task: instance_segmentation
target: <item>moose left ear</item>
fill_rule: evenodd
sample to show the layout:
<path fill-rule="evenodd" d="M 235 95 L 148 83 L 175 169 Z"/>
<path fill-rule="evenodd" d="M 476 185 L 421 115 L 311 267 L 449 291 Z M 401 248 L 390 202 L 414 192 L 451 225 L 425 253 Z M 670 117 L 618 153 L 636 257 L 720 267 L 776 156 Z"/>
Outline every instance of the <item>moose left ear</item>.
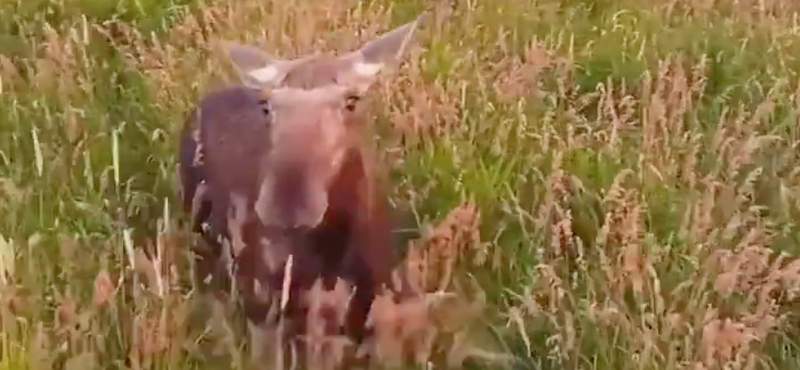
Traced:
<path fill-rule="evenodd" d="M 221 44 L 231 61 L 237 68 L 241 74 L 242 82 L 249 87 L 258 88 L 267 88 L 274 87 L 281 84 L 286 75 L 299 59 L 292 59 L 288 60 L 273 58 L 263 51 L 253 46 L 240 44 L 228 41 L 222 41 Z"/>
<path fill-rule="evenodd" d="M 342 57 L 346 61 L 344 69 L 340 73 L 339 79 L 340 83 L 347 84 L 355 87 L 361 92 L 365 91 L 374 81 L 379 73 L 388 65 L 397 62 L 404 57 L 415 31 L 419 25 L 427 19 L 428 14 L 425 12 L 413 21 L 405 24 L 383 34 L 377 38 L 368 42 L 359 49 Z"/>

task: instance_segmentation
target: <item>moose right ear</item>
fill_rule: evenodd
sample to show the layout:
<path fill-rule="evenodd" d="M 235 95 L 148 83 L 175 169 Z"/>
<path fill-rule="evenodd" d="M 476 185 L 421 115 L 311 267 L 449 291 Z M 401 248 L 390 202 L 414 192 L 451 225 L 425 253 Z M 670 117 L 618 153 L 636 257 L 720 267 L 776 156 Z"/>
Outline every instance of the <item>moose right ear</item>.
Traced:
<path fill-rule="evenodd" d="M 386 69 L 388 65 L 396 64 L 406 55 L 417 28 L 428 19 L 429 14 L 426 10 L 414 20 L 385 33 L 366 43 L 361 48 L 342 57 L 346 66 L 340 73 L 339 80 L 346 84 L 357 88 L 361 92 L 365 91 L 374 81 L 379 73 Z"/>
<path fill-rule="evenodd" d="M 240 73 L 243 82 L 246 86 L 256 88 L 273 87 L 279 85 L 294 64 L 296 60 L 284 60 L 271 57 L 261 50 L 253 46 L 239 44 L 234 42 L 226 41 L 222 41 L 221 44 L 231 61 Z"/>

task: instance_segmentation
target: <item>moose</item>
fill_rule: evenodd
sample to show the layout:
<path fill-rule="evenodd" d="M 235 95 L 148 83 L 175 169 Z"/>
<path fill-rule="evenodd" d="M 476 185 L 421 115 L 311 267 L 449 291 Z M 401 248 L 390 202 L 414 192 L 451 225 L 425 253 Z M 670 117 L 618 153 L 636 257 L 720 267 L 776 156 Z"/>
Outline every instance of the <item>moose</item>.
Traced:
<path fill-rule="evenodd" d="M 415 20 L 391 30 L 364 44 L 360 49 L 336 56 L 310 56 L 287 59 L 275 58 L 255 47 L 231 42 L 223 43 L 229 59 L 240 73 L 242 83 L 209 93 L 201 99 L 187 119 L 180 139 L 178 177 L 183 210 L 191 216 L 191 229 L 202 237 L 195 249 L 198 279 L 234 279 L 242 296 L 245 315 L 253 325 L 265 321 L 271 303 L 259 298 L 259 290 L 264 287 L 278 291 L 282 289 L 286 264 L 291 255 L 291 285 L 286 315 L 297 314 L 301 290 L 307 290 L 319 277 L 329 289 L 339 277 L 356 287 L 345 318 L 344 333 L 360 343 L 368 332 L 364 326 L 373 300 L 380 290 L 390 286 L 392 268 L 391 229 L 387 195 L 381 185 L 380 166 L 368 148 L 370 125 L 362 99 L 382 71 L 405 55 L 414 32 L 425 18 L 425 12 Z M 231 277 L 220 266 L 228 258 L 236 268 Z"/>

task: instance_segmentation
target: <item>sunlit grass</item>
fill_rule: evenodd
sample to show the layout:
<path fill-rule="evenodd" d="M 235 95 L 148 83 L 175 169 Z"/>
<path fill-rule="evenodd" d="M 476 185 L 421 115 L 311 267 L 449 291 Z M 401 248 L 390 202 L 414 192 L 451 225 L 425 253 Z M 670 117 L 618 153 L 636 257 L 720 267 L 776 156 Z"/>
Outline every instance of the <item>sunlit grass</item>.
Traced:
<path fill-rule="evenodd" d="M 441 332 L 428 358 L 438 369 L 467 357 L 484 368 L 601 369 L 649 369 L 792 368 L 800 363 L 797 341 L 798 237 L 800 178 L 798 174 L 800 37 L 794 1 L 497 0 L 457 2 L 448 18 L 425 29 L 406 66 L 388 76 L 373 90 L 378 152 L 391 168 L 392 198 L 399 216 L 397 247 L 411 267 L 419 261 L 430 268 L 416 277 L 422 287 L 460 293 L 458 304 L 445 301 L 429 318 Z M 128 368 L 189 369 L 250 368 L 253 351 L 233 301 L 208 306 L 192 284 L 187 236 L 181 233 L 174 178 L 178 135 L 191 105 L 203 92 L 234 81 L 226 60 L 213 46 L 219 38 L 250 42 L 283 57 L 352 48 L 376 34 L 407 21 L 432 4 L 421 1 L 293 1 L 114 2 L 94 1 L 8 1 L 0 4 L 0 230 L 1 369 L 105 369 Z M 385 348 L 400 348 L 388 335 Z"/>

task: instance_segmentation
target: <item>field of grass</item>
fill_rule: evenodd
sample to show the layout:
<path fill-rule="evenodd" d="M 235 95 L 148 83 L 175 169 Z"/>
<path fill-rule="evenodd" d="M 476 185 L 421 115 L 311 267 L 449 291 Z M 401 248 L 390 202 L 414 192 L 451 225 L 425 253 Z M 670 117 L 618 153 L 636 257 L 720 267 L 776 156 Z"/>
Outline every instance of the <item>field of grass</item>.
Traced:
<path fill-rule="evenodd" d="M 193 287 L 187 237 L 180 232 L 175 172 L 178 134 L 189 109 L 202 93 L 234 80 L 225 57 L 212 46 L 221 39 L 252 43 L 280 56 L 349 49 L 435 5 L 452 13 L 419 31 L 417 44 L 407 62 L 373 89 L 377 147 L 391 166 L 392 200 L 404 222 L 398 226 L 398 247 L 410 243 L 429 291 L 439 284 L 476 305 L 457 303 L 428 314 L 438 330 L 431 348 L 419 351 L 432 369 L 461 365 L 477 369 L 791 369 L 800 366 L 800 166 L 800 3 L 787 0 L 465 0 L 443 5 L 423 0 L 138 0 L 5 0 L 0 3 L 0 370 L 47 369 L 252 369 L 251 349 L 234 304 L 207 306 Z"/>

